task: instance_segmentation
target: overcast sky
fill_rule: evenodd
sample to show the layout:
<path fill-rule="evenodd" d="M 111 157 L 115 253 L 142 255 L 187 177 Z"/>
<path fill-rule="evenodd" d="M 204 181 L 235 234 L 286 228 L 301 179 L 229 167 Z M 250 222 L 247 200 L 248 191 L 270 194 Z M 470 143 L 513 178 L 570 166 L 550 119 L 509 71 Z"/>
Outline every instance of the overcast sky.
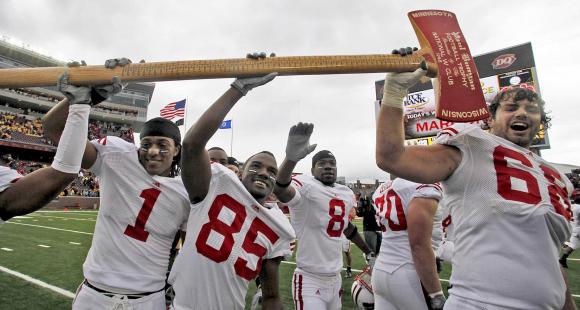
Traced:
<path fill-rule="evenodd" d="M 84 59 L 90 64 L 102 64 L 108 58 L 127 57 L 133 60 L 155 61 L 238 58 L 251 51 L 275 52 L 279 56 L 359 54 L 389 53 L 395 47 L 419 45 L 406 15 L 408 11 L 420 9 L 443 9 L 455 12 L 473 55 L 484 53 L 527 42 L 532 42 L 541 91 L 553 118 L 553 125 L 549 132 L 551 150 L 543 151 L 543 157 L 552 162 L 580 165 L 580 134 L 577 67 L 579 58 L 575 54 L 580 48 L 580 28 L 577 24 L 580 2 L 576 0 L 560 1 L 369 1 L 309 0 L 275 1 L 269 0 L 239 1 L 159 1 L 1 0 L 0 5 L 0 34 L 15 38 L 46 54 L 63 61 Z M 384 74 L 279 77 L 269 84 L 251 92 L 237 104 L 227 117 L 233 119 L 233 155 L 241 161 L 259 150 L 270 150 L 282 161 L 289 127 L 299 121 L 315 123 L 315 127 L 311 142 L 318 143 L 318 150 L 329 149 L 337 156 L 339 175 L 345 175 L 347 180 L 385 178 L 386 174 L 376 167 L 374 156 L 375 137 L 374 82 L 384 78 Z M 160 108 L 168 103 L 188 97 L 188 126 L 194 123 L 201 113 L 230 86 L 232 79 L 157 83 L 147 118 L 158 116 Z M 229 154 L 232 131 L 221 129 L 207 146 L 222 146 Z M 296 168 L 302 172 L 309 172 L 311 155 Z"/>

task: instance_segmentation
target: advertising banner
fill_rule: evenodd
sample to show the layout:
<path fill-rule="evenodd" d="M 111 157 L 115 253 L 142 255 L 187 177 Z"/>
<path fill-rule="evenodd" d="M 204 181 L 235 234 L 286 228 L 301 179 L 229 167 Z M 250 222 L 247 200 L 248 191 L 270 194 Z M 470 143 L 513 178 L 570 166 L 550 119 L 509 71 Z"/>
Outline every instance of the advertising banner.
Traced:
<path fill-rule="evenodd" d="M 486 102 L 488 106 L 499 91 L 511 86 L 525 87 L 539 92 L 534 65 L 533 55 L 530 42 L 521 45 L 482 55 L 474 57 L 480 74 L 480 85 Z M 409 94 L 404 100 L 404 122 L 406 145 L 430 145 L 439 131 L 455 123 L 442 120 L 436 118 L 435 95 L 431 82 L 421 83 L 411 89 Z M 542 149 L 550 148 L 547 133 L 541 128 L 532 147 Z M 382 98 L 384 80 L 374 82 L 376 95 L 375 108 L 377 114 Z M 475 121 L 474 124 L 480 124 L 484 130 L 487 126 L 485 121 Z"/>

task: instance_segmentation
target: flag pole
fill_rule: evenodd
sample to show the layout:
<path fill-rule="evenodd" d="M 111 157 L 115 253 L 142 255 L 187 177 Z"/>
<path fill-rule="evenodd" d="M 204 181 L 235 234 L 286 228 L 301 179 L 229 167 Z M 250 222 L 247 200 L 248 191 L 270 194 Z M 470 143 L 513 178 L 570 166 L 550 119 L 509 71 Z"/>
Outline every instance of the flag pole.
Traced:
<path fill-rule="evenodd" d="M 230 156 L 233 157 L 233 138 L 234 132 L 233 121 L 233 117 L 230 122 L 231 135 L 230 142 Z"/>
<path fill-rule="evenodd" d="M 186 95 L 186 100 L 184 108 L 184 131 L 187 132 L 187 117 L 188 113 L 187 111 L 188 105 L 187 105 L 189 101 L 189 97 L 187 96 Z"/>

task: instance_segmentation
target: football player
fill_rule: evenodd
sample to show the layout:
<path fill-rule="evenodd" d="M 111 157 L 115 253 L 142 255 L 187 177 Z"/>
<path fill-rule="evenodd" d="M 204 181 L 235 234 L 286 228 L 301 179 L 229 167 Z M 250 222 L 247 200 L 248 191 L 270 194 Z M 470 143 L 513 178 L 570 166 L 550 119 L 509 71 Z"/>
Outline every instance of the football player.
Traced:
<path fill-rule="evenodd" d="M 565 243 L 562 250 L 562 255 L 559 261 L 564 268 L 568 268 L 567 261 L 568 256 L 570 256 L 574 250 L 576 250 L 580 242 L 580 192 L 577 190 L 575 190 L 576 194 L 572 196 L 573 200 L 572 209 L 573 216 L 572 225 L 572 235 L 570 238 L 570 240 Z"/>
<path fill-rule="evenodd" d="M 222 165 L 227 166 L 228 164 L 228 157 L 226 151 L 219 147 L 212 147 L 208 149 L 208 155 L 211 162 L 216 162 Z"/>
<path fill-rule="evenodd" d="M 418 183 L 442 183 L 446 201 L 449 205 L 455 228 L 455 245 L 453 259 L 452 289 L 445 309 L 575 309 L 574 304 L 558 261 L 558 252 L 561 244 L 570 237 L 568 196 L 572 189 L 572 184 L 549 163 L 531 151 L 530 146 L 541 126 L 548 127 L 549 119 L 544 112 L 544 102 L 535 91 L 513 87 L 498 93 L 490 106 L 490 133 L 473 124 L 456 124 L 440 131 L 433 146 L 404 146 L 403 101 L 409 89 L 425 75 L 426 71 L 419 69 L 411 73 L 387 74 L 382 102 L 377 123 L 376 164 L 385 171 Z M 412 53 L 409 48 L 401 50 L 403 54 Z"/>
<path fill-rule="evenodd" d="M 164 289 L 171 247 L 177 232 L 184 229 L 189 213 L 189 202 L 183 183 L 176 176 L 181 152 L 179 128 L 172 122 L 161 118 L 154 118 L 144 124 L 141 133 L 140 148 L 118 137 L 109 136 L 85 143 L 82 167 L 91 170 L 100 180 L 100 206 L 91 247 L 83 266 L 84 281 L 79 287 L 72 309 L 110 309 L 122 307 L 144 310 L 165 308 Z M 58 120 L 66 117 L 67 101 L 57 104 L 44 118 L 45 132 L 55 141 L 59 141 L 61 129 Z M 111 68 L 128 63 L 126 59 L 107 60 L 107 66 Z"/>
<path fill-rule="evenodd" d="M 175 292 L 172 309 L 244 309 L 248 283 L 259 275 L 262 281 L 262 309 L 280 309 L 282 306 L 278 289 L 278 267 L 283 257 L 290 254 L 290 241 L 296 237 L 286 217 L 277 206 L 265 203 L 273 189 L 277 171 L 276 160 L 270 152 L 263 151 L 249 157 L 243 166 L 241 180 L 231 170 L 217 163 L 211 163 L 205 147 L 208 141 L 218 129 L 228 112 L 250 90 L 271 81 L 277 75 L 273 73 L 263 77 L 236 79 L 228 90 L 214 103 L 205 112 L 186 134 L 183 145 L 182 176 L 191 203 L 188 234 L 171 272 L 169 280 Z"/>
<path fill-rule="evenodd" d="M 441 241 L 437 247 L 435 253 L 438 260 L 450 262 L 452 258 L 453 254 L 454 242 L 455 238 L 454 233 L 454 227 L 452 219 L 450 214 L 450 210 L 444 199 L 439 203 L 438 212 L 440 212 L 442 217 L 441 226 L 443 233 L 443 237 Z"/>
<path fill-rule="evenodd" d="M 63 128 L 62 142 L 58 147 L 53 161 L 50 167 L 42 168 L 24 176 L 7 167 L 0 167 L 0 225 L 11 218 L 33 212 L 47 204 L 53 199 L 77 177 L 80 169 L 88 127 L 88 122 L 91 105 L 96 103 L 96 98 L 91 99 L 90 93 L 99 88 L 103 96 L 107 97 L 120 90 L 120 83 L 114 91 L 109 85 L 90 87 L 76 87 L 68 84 L 68 75 L 64 74 L 59 78 L 57 89 L 65 95 L 65 101 L 70 102 L 68 110 L 68 117 L 62 119 L 60 124 Z"/>
<path fill-rule="evenodd" d="M 351 246 L 351 242 L 350 240 L 346 238 L 347 237 L 343 235 L 341 236 L 342 242 L 342 251 L 343 251 L 346 262 L 346 269 L 345 278 L 351 278 L 352 276 L 352 263 Z M 348 221 L 351 222 L 356 216 L 356 208 L 352 208 L 350 213 L 349 214 Z"/>
<path fill-rule="evenodd" d="M 342 281 L 340 273 L 343 265 L 341 252 L 343 234 L 363 251 L 369 260 L 374 260 L 374 255 L 364 241 L 353 224 L 348 221 L 350 210 L 356 205 L 355 196 L 352 190 L 346 186 L 336 183 L 337 170 L 335 157 L 330 151 L 324 150 L 315 154 L 312 159 L 312 176 L 298 175 L 292 178 L 292 172 L 297 163 L 313 151 L 316 145 L 309 145 L 309 139 L 313 130 L 313 125 L 305 127 L 298 126 L 291 128 L 286 149 L 286 156 L 280 167 L 274 192 L 281 202 L 288 204 L 292 223 L 297 235 L 297 267 L 294 272 L 292 282 L 294 302 L 296 309 L 341 309 L 341 289 Z"/>
<path fill-rule="evenodd" d="M 372 200 L 379 218 L 379 225 L 382 232 L 382 243 L 379 254 L 372 273 L 372 284 L 376 309 L 394 310 L 415 309 L 443 309 L 445 299 L 437 273 L 435 257 L 431 244 L 432 240 L 433 220 L 442 194 L 440 184 L 420 184 L 408 181 L 401 178 L 397 178 L 380 185 L 373 195 Z"/>

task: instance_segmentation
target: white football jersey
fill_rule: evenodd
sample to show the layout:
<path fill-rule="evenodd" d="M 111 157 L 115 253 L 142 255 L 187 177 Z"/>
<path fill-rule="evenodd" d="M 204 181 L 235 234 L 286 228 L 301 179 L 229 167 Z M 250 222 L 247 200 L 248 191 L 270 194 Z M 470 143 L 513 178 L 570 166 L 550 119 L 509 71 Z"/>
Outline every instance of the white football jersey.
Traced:
<path fill-rule="evenodd" d="M 91 169 L 98 177 L 100 188 L 100 206 L 92 243 L 83 268 L 85 278 L 93 284 L 137 292 L 151 292 L 164 288 L 171 247 L 177 232 L 185 227 L 189 211 L 189 200 L 181 179 L 149 175 L 138 159 L 137 147 L 117 137 L 110 136 L 90 142 L 98 149 L 98 157 Z"/>
<path fill-rule="evenodd" d="M 4 166 L 0 166 L 0 192 L 1 192 L 5 190 L 13 183 L 17 180 L 23 176 L 18 173 L 18 172 L 10 168 Z M 0 217 L 0 224 L 1 226 L 4 222 Z"/>
<path fill-rule="evenodd" d="M 580 204 L 573 204 L 575 203 L 571 204 L 571 207 L 573 215 L 572 220 L 572 228 L 574 232 L 580 232 Z"/>
<path fill-rule="evenodd" d="M 446 203 L 445 196 L 440 202 L 438 206 L 438 210 L 441 210 L 442 219 L 443 219 L 441 224 L 443 229 L 444 235 L 444 240 L 452 242 L 454 241 L 454 226 L 453 221 L 451 217 L 451 211 L 449 206 L 450 205 Z"/>
<path fill-rule="evenodd" d="M 379 254 L 374 266 L 376 269 L 391 273 L 406 264 L 413 264 L 412 254 L 409 243 L 406 218 L 408 213 L 409 203 L 415 198 L 424 198 L 433 199 L 438 201 L 441 199 L 442 191 L 439 184 L 422 184 L 411 182 L 404 179 L 399 178 L 382 184 L 375 192 L 372 197 L 376 211 L 380 220 L 379 225 L 382 231 L 382 241 Z"/>
<path fill-rule="evenodd" d="M 268 204 L 270 208 L 262 206 L 254 199 L 234 173 L 216 162 L 211 166 L 212 174 L 209 191 L 203 201 L 191 206 L 186 239 L 174 263 L 169 279 L 175 292 L 173 306 L 177 309 L 244 309 L 248 283 L 259 275 L 263 260 L 291 255 L 290 243 L 296 236 L 287 218 L 277 206 Z"/>
<path fill-rule="evenodd" d="M 438 249 L 439 245 L 443 240 L 444 233 L 442 223 L 444 218 L 443 215 L 443 211 L 439 203 L 435 214 L 433 218 L 433 225 L 431 242 L 433 251 L 435 251 Z"/>
<path fill-rule="evenodd" d="M 448 179 L 442 182 L 446 202 L 450 207 L 455 232 L 455 249 L 452 261 L 453 271 L 450 294 L 488 304 L 519 309 L 561 309 L 564 302 L 565 286 L 558 262 L 558 255 L 561 245 L 570 237 L 568 196 L 572 189 L 571 183 L 545 160 L 528 150 L 470 124 L 458 124 L 440 131 L 435 143 L 455 146 L 462 152 L 462 159 L 458 167 Z"/>
<path fill-rule="evenodd" d="M 296 191 L 296 195 L 288 204 L 292 224 L 297 234 L 297 253 L 296 257 L 297 267 L 309 273 L 324 276 L 334 276 L 340 273 L 343 265 L 342 258 L 342 240 L 343 232 L 348 226 L 348 217 L 351 210 L 356 204 L 354 193 L 346 186 L 336 183 L 332 186 L 327 186 L 311 176 L 297 175 L 293 177 L 292 185 Z"/>

